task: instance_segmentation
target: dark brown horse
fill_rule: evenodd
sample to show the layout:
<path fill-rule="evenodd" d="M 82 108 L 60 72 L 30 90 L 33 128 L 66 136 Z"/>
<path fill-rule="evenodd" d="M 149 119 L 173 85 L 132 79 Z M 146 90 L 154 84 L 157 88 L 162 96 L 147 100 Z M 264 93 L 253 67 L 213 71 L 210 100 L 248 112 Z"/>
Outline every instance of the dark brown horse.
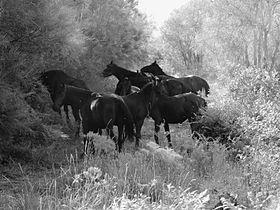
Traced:
<path fill-rule="evenodd" d="M 87 133 L 91 131 L 94 133 L 97 133 L 99 129 L 106 129 L 111 138 L 115 141 L 117 150 L 120 152 L 124 141 L 124 134 L 129 138 L 127 139 L 133 140 L 134 130 L 134 125 L 132 116 L 127 106 L 121 96 L 114 94 L 105 94 L 101 96 L 93 95 L 87 102 L 83 104 L 80 111 L 82 119 L 82 123 L 84 136 L 84 152 L 86 155 L 89 140 L 86 136 Z M 115 124 L 118 128 L 118 139 L 116 139 L 113 132 L 113 127 Z"/>
<path fill-rule="evenodd" d="M 155 80 L 152 82 L 150 82 L 143 87 L 139 92 L 132 93 L 128 95 L 123 97 L 124 100 L 127 105 L 128 106 L 131 113 L 132 114 L 135 125 L 136 131 L 136 147 L 139 146 L 139 140 L 141 137 L 141 129 L 143 125 L 145 118 L 150 115 L 151 111 L 151 109 L 157 101 L 158 97 L 163 93 L 157 92 L 163 90 L 160 88 L 155 88 L 161 83 L 159 83 Z"/>
<path fill-rule="evenodd" d="M 124 79 L 119 81 L 117 84 L 115 92 L 115 94 L 122 96 L 124 96 L 128 95 L 132 93 L 139 92 L 140 90 L 140 88 L 131 85 L 131 81 L 126 77 Z"/>
<path fill-rule="evenodd" d="M 40 75 L 40 79 L 42 82 L 42 84 L 46 86 L 50 94 L 52 100 L 54 103 L 54 93 L 55 91 L 58 92 L 54 89 L 60 84 L 64 84 L 69 85 L 80 88 L 84 89 L 89 90 L 89 89 L 85 83 L 84 81 L 74 78 L 70 76 L 64 72 L 60 70 L 51 70 L 49 71 L 44 72 Z M 64 110 L 66 115 L 67 120 L 69 121 L 69 113 L 68 106 L 65 104 L 61 104 L 64 106 Z M 60 108 L 56 110 L 60 115 L 61 113 Z"/>
<path fill-rule="evenodd" d="M 103 70 L 102 73 L 104 77 L 108 77 L 114 75 L 119 81 L 123 81 L 125 79 L 123 78 L 128 78 L 131 82 L 132 85 L 135 86 L 139 88 L 141 88 L 146 84 L 152 80 L 151 78 L 137 72 L 134 72 L 123 68 L 111 62 L 111 63 L 107 65 L 106 69 Z"/>
<path fill-rule="evenodd" d="M 191 75 L 189 76 L 177 78 L 171 76 L 164 73 L 161 67 L 155 61 L 150 65 L 144 67 L 140 70 L 142 74 L 143 73 L 150 73 L 164 80 L 166 80 L 170 82 L 170 80 L 175 80 L 181 82 L 184 86 L 186 91 L 188 92 L 192 92 L 196 94 L 200 91 L 205 92 L 206 97 L 210 92 L 210 88 L 208 83 L 207 82 L 207 81 L 200 77 Z"/>
<path fill-rule="evenodd" d="M 198 95 L 191 93 L 186 93 L 173 96 L 167 96 L 167 91 L 165 90 L 163 85 L 157 85 L 156 87 L 161 89 L 156 92 L 160 92 L 161 94 L 155 105 L 152 108 L 150 115 L 153 119 L 155 123 L 155 132 L 154 137 L 157 144 L 158 142 L 158 137 L 157 133 L 159 132 L 161 123 L 164 123 L 164 128 L 167 133 L 167 137 L 170 148 L 172 146 L 170 133 L 169 132 L 169 124 L 173 124 L 182 123 L 187 119 L 190 123 L 196 120 L 196 116 L 200 113 L 200 109 L 206 107 L 206 101 Z M 192 130 L 192 125 L 191 128 Z"/>
<path fill-rule="evenodd" d="M 82 105 L 92 96 L 93 92 L 85 89 L 79 88 L 72 86 L 66 85 L 63 83 L 58 82 L 54 85 L 53 96 L 53 108 L 55 111 L 59 111 L 61 106 L 64 105 L 66 106 L 69 105 L 71 106 L 73 115 L 77 126 L 76 135 L 77 136 L 79 135 L 81 118 L 80 119 L 79 111 Z"/>
<path fill-rule="evenodd" d="M 137 86 L 135 87 L 141 88 L 147 83 L 152 81 L 152 77 L 148 76 L 144 73 L 133 72 L 118 66 L 112 62 L 107 66 L 107 68 L 103 70 L 103 76 L 106 77 L 113 75 L 120 81 L 118 82 L 123 81 L 126 77 L 130 81 L 132 86 Z M 187 87 L 187 85 L 185 85 L 180 81 L 174 80 L 176 79 L 172 79 L 165 82 L 166 88 L 168 92 L 169 95 L 173 95 L 191 91 L 191 87 Z M 119 92 L 117 89 L 115 91 Z"/>
<path fill-rule="evenodd" d="M 127 97 L 124 97 L 125 101 L 128 105 L 132 114 L 139 120 L 134 120 L 136 127 L 136 132 L 138 136 L 138 140 L 141 136 L 140 133 L 142 125 L 144 121 L 145 116 L 149 115 L 153 118 L 155 125 L 155 132 L 154 136 L 156 143 L 159 143 L 157 134 L 159 131 L 161 123 L 164 123 L 164 128 L 167 133 L 167 137 L 170 148 L 172 146 L 171 141 L 171 137 L 169 131 L 169 123 L 174 124 L 181 123 L 187 120 L 191 123 L 191 128 L 193 133 L 193 129 L 192 122 L 196 121 L 196 116 L 199 115 L 199 109 L 206 107 L 206 101 L 202 98 L 192 93 L 187 93 L 176 95 L 171 97 L 167 96 L 168 93 L 164 84 L 165 81 L 161 81 L 157 80 L 157 82 L 153 90 L 155 93 L 155 97 L 154 101 L 150 102 L 146 102 L 146 105 L 141 105 L 141 103 L 145 103 L 145 99 L 139 97 L 136 93 L 128 95 Z M 131 87 L 131 83 L 123 83 L 122 89 L 129 90 Z M 142 107 L 148 106 L 148 108 L 144 109 L 135 108 L 139 106 Z"/>

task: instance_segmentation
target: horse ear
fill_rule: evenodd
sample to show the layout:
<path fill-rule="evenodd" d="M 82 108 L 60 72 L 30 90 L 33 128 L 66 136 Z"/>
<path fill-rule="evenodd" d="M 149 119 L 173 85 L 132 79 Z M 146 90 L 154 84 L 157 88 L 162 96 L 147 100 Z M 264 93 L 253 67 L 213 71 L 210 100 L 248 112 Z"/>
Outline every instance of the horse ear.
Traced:
<path fill-rule="evenodd" d="M 153 63 L 153 64 L 157 64 L 156 59 Z"/>
<path fill-rule="evenodd" d="M 110 64 L 113 64 L 113 60 L 111 60 Z"/>

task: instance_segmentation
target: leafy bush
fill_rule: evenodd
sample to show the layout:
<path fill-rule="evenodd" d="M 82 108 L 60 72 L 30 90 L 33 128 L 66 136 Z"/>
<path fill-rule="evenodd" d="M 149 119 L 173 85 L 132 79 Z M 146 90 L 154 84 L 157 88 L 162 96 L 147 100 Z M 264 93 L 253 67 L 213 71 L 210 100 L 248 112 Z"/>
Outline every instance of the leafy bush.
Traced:
<path fill-rule="evenodd" d="M 253 68 L 254 67 L 244 68 L 239 67 L 234 73 L 234 78 L 232 82 L 231 91 L 234 98 L 239 101 L 242 107 L 242 112 L 239 120 L 247 138 L 251 139 L 252 146 L 249 151 L 250 155 L 244 159 L 244 165 L 246 169 L 246 174 L 250 188 L 250 199 L 253 205 L 257 210 L 264 206 L 268 207 L 271 196 L 279 194 L 280 184 L 279 176 L 280 170 L 279 166 L 280 160 L 279 154 L 280 116 L 280 110 L 279 101 L 280 97 L 279 90 L 280 86 L 276 71 L 269 71 L 265 69 Z"/>

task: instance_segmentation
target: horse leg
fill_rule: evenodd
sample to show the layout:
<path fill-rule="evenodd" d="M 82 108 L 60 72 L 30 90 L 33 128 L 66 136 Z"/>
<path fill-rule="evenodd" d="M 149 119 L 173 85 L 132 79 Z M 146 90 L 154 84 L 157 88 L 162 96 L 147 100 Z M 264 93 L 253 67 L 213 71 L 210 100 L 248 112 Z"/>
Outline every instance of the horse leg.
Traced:
<path fill-rule="evenodd" d="M 117 143 L 118 151 L 121 152 L 124 141 L 123 134 L 123 125 L 118 125 L 118 138 Z"/>
<path fill-rule="evenodd" d="M 154 136 L 155 141 L 159 146 L 158 133 L 160 129 L 160 123 L 159 123 L 155 121 L 154 126 L 155 127 Z"/>
<path fill-rule="evenodd" d="M 83 138 L 84 150 L 82 154 L 82 156 L 86 156 L 87 155 L 88 145 L 89 140 L 87 136 L 87 134 L 84 134 Z"/>
<path fill-rule="evenodd" d="M 72 110 L 76 125 L 76 131 L 75 136 L 78 137 L 79 135 L 80 129 L 81 119 L 79 113 L 79 109 L 78 107 L 72 106 Z"/>
<path fill-rule="evenodd" d="M 69 114 L 69 110 L 67 105 L 64 105 L 63 107 L 65 115 L 66 115 L 66 122 L 68 127 L 71 128 L 72 128 L 70 119 Z"/>
<path fill-rule="evenodd" d="M 116 141 L 117 141 L 113 131 L 113 128 L 111 127 L 109 128 L 108 126 L 106 129 L 107 135 L 109 135 L 112 140 L 116 143 Z"/>
<path fill-rule="evenodd" d="M 166 135 L 168 142 L 168 147 L 170 147 L 171 149 L 172 145 L 171 140 L 171 136 L 169 126 L 170 125 L 166 122 L 164 122 L 164 127 L 165 131 L 167 134 Z"/>
<path fill-rule="evenodd" d="M 136 130 L 136 138 L 135 147 L 138 148 L 139 146 L 139 140 L 141 137 L 141 129 L 143 125 L 144 121 L 145 120 L 139 120 L 141 121 L 137 121 L 135 124 Z"/>
<path fill-rule="evenodd" d="M 87 152 L 89 139 L 87 135 L 89 131 L 88 127 L 88 123 L 87 121 L 83 121 L 82 123 L 83 131 L 83 146 L 84 144 L 83 152 L 81 156 L 81 158 L 85 156 L 86 156 Z"/>
<path fill-rule="evenodd" d="M 69 115 L 69 111 L 68 106 L 64 104 L 63 109 L 64 107 L 64 113 L 65 111 L 67 121 L 70 121 Z"/>

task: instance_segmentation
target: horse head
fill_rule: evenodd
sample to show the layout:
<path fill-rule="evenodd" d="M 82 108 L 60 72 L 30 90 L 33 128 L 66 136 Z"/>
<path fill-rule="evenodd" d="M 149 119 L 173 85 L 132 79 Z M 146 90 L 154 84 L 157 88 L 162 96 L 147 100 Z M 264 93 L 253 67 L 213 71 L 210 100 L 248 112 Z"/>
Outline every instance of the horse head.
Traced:
<path fill-rule="evenodd" d="M 126 76 L 124 79 L 119 81 L 116 88 L 115 93 L 116 94 L 121 95 L 119 96 L 124 96 L 130 94 L 131 92 L 131 82 Z"/>
<path fill-rule="evenodd" d="M 161 67 L 158 65 L 156 61 L 153 62 L 153 63 L 149 65 L 142 68 L 141 67 L 141 71 L 140 69 L 141 73 L 150 73 L 156 76 L 159 75 L 166 75 L 163 71 Z"/>
<path fill-rule="evenodd" d="M 157 77 L 155 77 L 155 81 L 154 79 L 156 93 L 160 96 L 168 96 L 169 94 L 168 95 L 167 85 L 165 80 L 162 80 Z"/>
<path fill-rule="evenodd" d="M 103 77 L 108 77 L 114 75 L 116 68 L 118 68 L 118 66 L 114 63 L 112 62 L 114 61 L 111 61 L 102 72 Z"/>

